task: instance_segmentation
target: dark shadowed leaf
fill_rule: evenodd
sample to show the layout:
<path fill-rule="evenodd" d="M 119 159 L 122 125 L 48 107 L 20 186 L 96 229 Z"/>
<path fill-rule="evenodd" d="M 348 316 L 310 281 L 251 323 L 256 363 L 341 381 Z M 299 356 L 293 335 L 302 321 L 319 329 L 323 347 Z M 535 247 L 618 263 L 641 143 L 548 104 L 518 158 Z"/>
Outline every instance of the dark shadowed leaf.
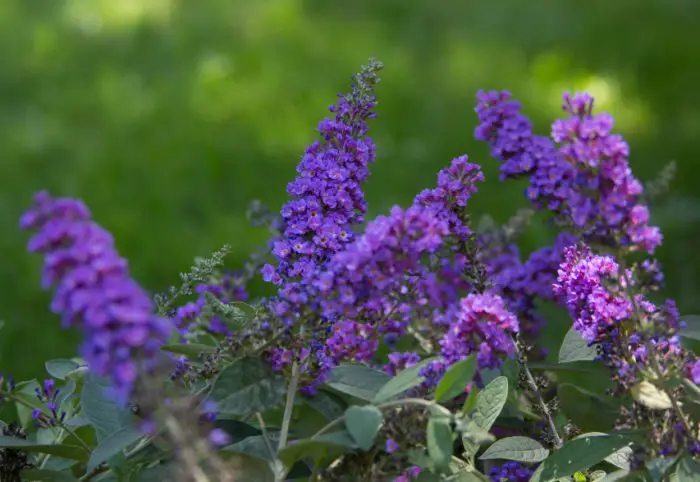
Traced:
<path fill-rule="evenodd" d="M 427 446 L 429 455 L 436 468 L 440 469 L 444 469 L 448 467 L 451 461 L 453 453 L 453 441 L 452 432 L 449 419 L 440 417 L 431 417 L 428 422 L 427 433 Z"/>
<path fill-rule="evenodd" d="M 76 460 L 83 462 L 87 462 L 89 455 L 83 447 L 70 445 L 54 444 L 40 444 L 27 440 L 4 436 L 0 436 L 0 447 L 5 448 L 15 448 L 20 449 L 26 452 L 35 452 L 49 454 L 67 459 Z"/>
<path fill-rule="evenodd" d="M 226 461 L 232 472 L 235 476 L 237 482 L 274 482 L 275 478 L 273 473 L 268 463 L 253 457 L 243 454 L 231 454 Z"/>
<path fill-rule="evenodd" d="M 342 416 L 344 411 L 344 404 L 341 398 L 336 394 L 320 390 L 313 396 L 304 398 L 304 401 L 315 410 L 324 416 L 328 420 L 334 420 Z"/>
<path fill-rule="evenodd" d="M 232 453 L 245 454 L 271 463 L 274 459 L 275 454 L 270 452 L 267 446 L 265 439 L 262 435 L 256 435 L 254 436 L 248 437 L 234 444 L 227 446 L 221 450 L 222 454 Z M 269 441 L 272 449 L 275 450 L 277 438 L 270 437 Z"/>
<path fill-rule="evenodd" d="M 402 394 L 406 391 L 419 385 L 424 381 L 424 377 L 420 376 L 419 373 L 424 367 L 437 360 L 437 357 L 432 357 L 402 371 L 394 377 L 389 380 L 379 391 L 374 398 L 373 403 L 382 403 Z"/>
<path fill-rule="evenodd" d="M 284 401 L 286 390 L 286 381 L 281 377 L 273 373 L 267 364 L 257 358 L 245 358 L 231 364 L 222 370 L 215 381 L 210 395 L 211 399 L 216 402 L 219 414 L 228 416 L 241 417 L 249 416 L 257 412 L 263 412 L 281 405 Z"/>
<path fill-rule="evenodd" d="M 75 371 L 79 369 L 81 365 L 72 360 L 68 359 L 53 359 L 55 360 L 50 360 L 45 363 L 45 367 L 47 371 L 52 377 L 63 380 L 70 374 Z"/>
<path fill-rule="evenodd" d="M 677 482 L 700 482 L 700 463 L 696 461 L 689 456 L 685 456 L 679 461 L 676 471 Z"/>
<path fill-rule="evenodd" d="M 124 427 L 102 439 L 92 452 L 88 464 L 88 470 L 93 469 L 113 456 L 120 453 L 127 447 L 143 436 L 139 431 L 131 427 Z"/>
<path fill-rule="evenodd" d="M 362 365 L 342 364 L 333 369 L 329 377 L 327 385 L 338 391 L 366 401 L 372 401 L 380 390 L 387 382 L 390 378 L 387 374 Z"/>
<path fill-rule="evenodd" d="M 329 455 L 338 454 L 349 449 L 356 449 L 357 445 L 348 432 L 344 430 L 309 439 L 304 439 L 290 442 L 288 446 L 278 452 L 278 456 L 287 466 L 291 466 L 295 462 L 304 458 L 311 458 L 318 461 Z"/>
<path fill-rule="evenodd" d="M 22 481 L 33 482 L 31 481 L 42 482 L 77 482 L 78 480 L 70 472 L 41 469 L 29 469 L 21 472 Z"/>
<path fill-rule="evenodd" d="M 449 401 L 463 394 L 468 383 L 472 380 L 476 370 L 476 359 L 473 354 L 467 358 L 456 363 L 449 368 L 438 384 L 435 391 L 435 400 L 439 402 Z"/>
<path fill-rule="evenodd" d="M 379 430 L 383 420 L 383 416 L 380 410 L 376 407 L 371 405 L 365 406 L 351 406 L 345 411 L 344 420 L 347 431 L 355 441 L 360 449 L 367 451 L 373 446 L 375 437 Z"/>
<path fill-rule="evenodd" d="M 527 437 L 516 436 L 499 439 L 487 449 L 479 458 L 482 459 L 493 459 L 508 460 L 531 463 L 540 462 L 548 457 L 550 451 L 544 447 L 537 441 Z"/>
<path fill-rule="evenodd" d="M 85 381 L 81 395 L 81 401 L 83 416 L 88 419 L 95 429 L 97 434 L 98 440 L 102 440 L 117 432 L 123 428 L 132 426 L 132 414 L 130 410 L 121 407 L 114 401 L 109 398 L 107 391 L 109 384 L 105 379 L 97 377 L 92 374 L 88 374 L 85 378 Z"/>
<path fill-rule="evenodd" d="M 589 361 L 594 360 L 597 356 L 597 350 L 595 345 L 591 346 L 586 342 L 576 330 L 575 331 L 572 326 L 567 333 L 561 346 L 559 353 L 559 363 L 567 363 L 579 361 Z"/>
<path fill-rule="evenodd" d="M 558 386 L 557 392 L 563 412 L 582 430 L 587 431 L 606 431 L 612 428 L 619 414 L 620 400 L 586 390 L 571 384 L 564 383 Z"/>
<path fill-rule="evenodd" d="M 630 442 L 629 437 L 616 434 L 610 435 L 592 434 L 585 434 L 565 444 L 560 450 L 551 454 L 542 464 L 538 481 L 543 482 L 571 475 L 578 471 L 587 469 L 600 462 L 623 447 L 628 446 Z"/>

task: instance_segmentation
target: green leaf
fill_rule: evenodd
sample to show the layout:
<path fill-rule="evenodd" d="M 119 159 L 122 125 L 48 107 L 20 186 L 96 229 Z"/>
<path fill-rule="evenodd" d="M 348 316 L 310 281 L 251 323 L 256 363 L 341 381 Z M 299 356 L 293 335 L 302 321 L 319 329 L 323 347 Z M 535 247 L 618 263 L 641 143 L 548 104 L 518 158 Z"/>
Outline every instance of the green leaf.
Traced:
<path fill-rule="evenodd" d="M 619 470 L 614 472 L 609 473 L 602 479 L 598 482 L 613 482 L 623 480 L 630 475 L 630 470 Z"/>
<path fill-rule="evenodd" d="M 589 361 L 594 360 L 597 356 L 597 349 L 595 345 L 589 346 L 587 341 L 585 341 L 577 331 L 572 326 L 567 333 L 561 346 L 559 353 L 559 363 L 567 363 L 579 361 Z"/>
<path fill-rule="evenodd" d="M 101 441 L 123 428 L 132 426 L 132 414 L 128 409 L 120 407 L 116 402 L 108 398 L 108 394 L 106 392 L 110 385 L 106 379 L 97 377 L 92 374 L 87 374 L 81 395 L 81 401 L 83 416 L 88 419 L 96 431 L 98 440 Z"/>
<path fill-rule="evenodd" d="M 440 469 L 444 469 L 448 467 L 451 461 L 453 453 L 453 441 L 452 432 L 449 419 L 440 417 L 431 417 L 428 422 L 427 433 L 427 446 L 429 455 L 436 468 Z"/>
<path fill-rule="evenodd" d="M 472 417 L 475 423 L 482 429 L 486 431 L 490 430 L 503 408 L 506 402 L 508 394 L 508 382 L 506 377 L 500 376 L 495 379 L 484 388 L 478 395 L 475 412 Z"/>
<path fill-rule="evenodd" d="M 77 460 L 83 462 L 87 462 L 89 455 L 85 449 L 79 446 L 56 444 L 40 444 L 27 440 L 4 436 L 0 436 L 0 447 L 5 448 L 21 449 L 26 452 L 36 452 L 50 454 L 55 456 L 73 460 Z"/>
<path fill-rule="evenodd" d="M 571 384 L 565 383 L 561 383 L 557 389 L 557 394 L 563 411 L 581 430 L 590 431 L 608 430 L 612 428 L 619 415 L 619 407 L 620 401 L 617 399 L 586 390 Z"/>
<path fill-rule="evenodd" d="M 289 467 L 293 465 L 296 461 L 309 457 L 318 462 L 326 456 L 330 454 L 336 454 L 341 453 L 349 449 L 356 449 L 357 445 L 350 435 L 346 430 L 332 433 L 309 439 L 304 439 L 290 442 L 287 446 L 278 452 L 278 457 Z"/>
<path fill-rule="evenodd" d="M 364 406 L 351 406 L 345 411 L 344 420 L 345 425 L 348 432 L 356 442 L 360 449 L 367 451 L 373 446 L 375 438 L 381 426 L 383 419 L 382 413 L 377 407 L 370 405 Z"/>
<path fill-rule="evenodd" d="M 630 445 L 630 437 L 616 434 L 611 435 L 591 434 L 584 434 L 567 443 L 559 450 L 551 454 L 542 464 L 538 479 L 542 482 L 548 481 L 571 475 L 578 471 L 588 469 L 624 447 Z"/>
<path fill-rule="evenodd" d="M 244 417 L 278 407 L 284 403 L 286 391 L 286 381 L 280 376 L 273 373 L 267 364 L 260 359 L 254 358 L 244 358 L 229 365 L 222 370 L 214 382 L 210 395 L 211 399 L 216 402 L 219 414 L 237 417 Z"/>
<path fill-rule="evenodd" d="M 344 412 L 344 405 L 342 400 L 338 395 L 321 390 L 314 395 L 309 397 L 305 397 L 304 400 L 307 404 L 322 415 L 328 420 L 334 420 L 341 417 Z"/>
<path fill-rule="evenodd" d="M 62 471 L 61 472 L 57 471 L 42 469 L 28 469 L 21 472 L 21 477 L 23 481 L 32 482 L 32 481 L 41 482 L 76 482 L 79 480 L 70 473 Z"/>
<path fill-rule="evenodd" d="M 225 447 L 221 451 L 222 454 L 232 453 L 245 454 L 258 459 L 269 462 L 274 462 L 275 453 L 270 453 L 267 444 L 263 435 L 254 435 L 246 438 L 238 442 Z M 274 450 L 276 446 L 275 444 L 278 437 L 270 437 L 269 441 L 273 450 Z"/>
<path fill-rule="evenodd" d="M 366 401 L 372 401 L 382 387 L 386 384 L 390 377 L 383 372 L 369 368 L 363 365 L 341 364 L 331 371 L 327 385 L 332 388 L 338 391 Z"/>
<path fill-rule="evenodd" d="M 113 456 L 122 452 L 127 447 L 143 436 L 140 432 L 130 427 L 124 427 L 101 440 L 92 453 L 88 462 L 88 470 L 91 470 L 109 459 Z"/>
<path fill-rule="evenodd" d="M 689 456 L 686 456 L 682 458 L 678 464 L 676 472 L 677 482 L 700 482 L 700 463 Z"/>
<path fill-rule="evenodd" d="M 482 459 L 496 459 L 532 463 L 540 462 L 549 456 L 549 450 L 544 447 L 537 441 L 528 437 L 514 436 L 498 440 L 487 449 L 479 458 Z"/>
<path fill-rule="evenodd" d="M 419 373 L 424 367 L 437 360 L 437 357 L 432 357 L 402 371 L 394 377 L 389 380 L 379 391 L 374 398 L 373 403 L 382 403 L 402 394 L 406 391 L 419 385 L 424 381 L 424 377 L 420 376 Z"/>
<path fill-rule="evenodd" d="M 680 318 L 682 322 L 684 322 L 686 326 L 680 330 L 679 329 L 679 334 L 683 337 L 695 340 L 700 340 L 700 315 L 685 315 Z"/>
<path fill-rule="evenodd" d="M 630 458 L 633 454 L 633 450 L 629 447 L 624 447 L 619 450 L 613 454 L 605 458 L 604 460 L 620 469 L 630 471 Z"/>
<path fill-rule="evenodd" d="M 476 359 L 474 355 L 473 355 L 452 365 L 443 376 L 436 388 L 435 393 L 435 400 L 439 402 L 449 401 L 463 394 L 468 383 L 472 380 L 476 370 Z"/>
<path fill-rule="evenodd" d="M 50 360 L 45 363 L 45 367 L 47 372 L 53 377 L 62 380 L 66 379 L 68 375 L 77 370 L 81 368 L 81 365 L 72 360 L 68 359 L 53 359 L 55 360 Z"/>
<path fill-rule="evenodd" d="M 167 352 L 183 355 L 190 359 L 197 359 L 201 354 L 213 353 L 216 351 L 216 347 L 198 343 L 189 343 L 187 344 L 170 344 L 164 345 L 161 349 Z"/>
<path fill-rule="evenodd" d="M 244 454 L 231 454 L 226 461 L 232 472 L 236 476 L 235 481 L 248 482 L 275 482 L 275 477 L 271 469 L 269 464 L 263 461 Z"/>

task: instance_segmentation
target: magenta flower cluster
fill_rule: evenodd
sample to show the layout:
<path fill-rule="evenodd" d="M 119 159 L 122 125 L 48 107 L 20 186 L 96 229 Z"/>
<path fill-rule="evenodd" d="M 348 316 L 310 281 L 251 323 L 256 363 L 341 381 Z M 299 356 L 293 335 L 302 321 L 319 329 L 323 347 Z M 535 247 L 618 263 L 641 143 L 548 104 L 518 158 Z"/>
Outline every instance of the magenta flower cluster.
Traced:
<path fill-rule="evenodd" d="M 504 301 L 500 296 L 489 293 L 483 294 L 471 294 L 460 301 L 460 309 L 455 319 L 450 325 L 448 331 L 440 341 L 441 353 L 443 359 L 448 366 L 467 357 L 472 353 L 476 353 L 477 365 L 479 369 L 499 367 L 504 359 L 515 354 L 515 345 L 512 337 L 519 332 L 518 321 L 514 314 L 508 311 Z"/>
<path fill-rule="evenodd" d="M 61 314 L 63 327 L 77 326 L 85 332 L 81 354 L 95 374 L 111 378 L 115 397 L 123 403 L 128 399 L 140 370 L 149 370 L 155 367 L 161 347 L 170 338 L 171 323 L 154 315 L 152 300 L 129 275 L 126 261 L 117 254 L 111 234 L 92 221 L 88 208 L 80 201 L 67 198 L 53 198 L 43 191 L 36 196 L 34 206 L 21 217 L 21 228 L 37 231 L 29 241 L 28 250 L 45 254 L 42 282 L 44 288 L 57 287 L 51 306 L 53 312 Z"/>
<path fill-rule="evenodd" d="M 536 207 L 552 211 L 561 224 L 569 225 L 590 239 L 627 246 L 652 253 L 662 240 L 659 228 L 649 225 L 649 211 L 642 201 L 643 186 L 633 175 L 628 162 L 629 148 L 620 135 L 612 134 L 613 120 L 609 114 L 593 114 L 593 98 L 587 94 L 565 95 L 563 108 L 570 118 L 556 121 L 552 127 L 552 139 L 534 135 L 532 125 L 520 112 L 520 104 L 511 100 L 509 92 L 480 92 L 477 96 L 478 102 L 477 111 L 480 123 L 475 132 L 476 138 L 490 143 L 492 154 L 503 162 L 501 169 L 502 178 L 528 176 L 531 181 L 526 193 Z"/>

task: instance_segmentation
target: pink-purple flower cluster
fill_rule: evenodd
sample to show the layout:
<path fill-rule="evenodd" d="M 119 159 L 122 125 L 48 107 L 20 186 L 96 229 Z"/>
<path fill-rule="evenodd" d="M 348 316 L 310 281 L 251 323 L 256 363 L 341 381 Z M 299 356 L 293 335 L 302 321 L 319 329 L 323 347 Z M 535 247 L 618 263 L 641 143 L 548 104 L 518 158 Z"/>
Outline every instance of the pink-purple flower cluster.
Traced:
<path fill-rule="evenodd" d="M 576 245 L 565 248 L 565 258 L 558 271 L 557 283 L 553 285 L 555 294 L 564 297 L 574 320 L 574 329 L 580 333 L 583 339 L 591 343 L 602 341 L 608 336 L 610 328 L 631 317 L 633 309 L 632 302 L 621 293 L 613 293 L 610 288 L 610 283 L 620 283 L 620 267 L 611 256 L 592 255 L 589 247 L 584 245 Z"/>
<path fill-rule="evenodd" d="M 552 139 L 534 135 L 531 124 L 520 112 L 520 104 L 511 100 L 509 92 L 482 92 L 477 93 L 478 105 L 476 109 L 480 122 L 475 132 L 476 139 L 487 141 L 491 146 L 493 155 L 502 161 L 502 179 L 526 175 L 531 179 L 526 193 L 536 207 L 553 211 L 561 224 L 569 225 L 589 239 L 617 246 L 627 246 L 653 253 L 663 238 L 658 227 L 649 225 L 649 210 L 641 201 L 643 186 L 633 175 L 628 162 L 629 148 L 620 135 L 612 134 L 613 120 L 609 114 L 592 114 L 593 99 L 589 94 L 564 95 L 564 109 L 571 117 L 555 122 L 552 128 Z"/>
<path fill-rule="evenodd" d="M 36 196 L 34 206 L 21 217 L 21 228 L 37 231 L 27 245 L 30 251 L 44 253 L 43 288 L 57 287 L 51 306 L 53 312 L 62 314 L 63 327 L 78 326 L 84 331 L 82 355 L 94 373 L 111 378 L 115 397 L 122 403 L 128 399 L 140 371 L 154 368 L 160 348 L 169 338 L 172 326 L 169 322 L 154 315 L 152 300 L 129 275 L 126 261 L 117 254 L 111 234 L 92 221 L 88 208 L 80 201 L 68 198 L 53 198 L 43 191 Z"/>
<path fill-rule="evenodd" d="M 519 332 L 518 318 L 507 310 L 504 300 L 498 295 L 490 293 L 472 294 L 461 300 L 459 312 L 444 336 L 440 341 L 441 353 L 443 359 L 448 366 L 467 357 L 472 353 L 476 353 L 477 365 L 478 369 L 499 367 L 503 360 L 515 353 L 515 345 L 512 337 Z"/>

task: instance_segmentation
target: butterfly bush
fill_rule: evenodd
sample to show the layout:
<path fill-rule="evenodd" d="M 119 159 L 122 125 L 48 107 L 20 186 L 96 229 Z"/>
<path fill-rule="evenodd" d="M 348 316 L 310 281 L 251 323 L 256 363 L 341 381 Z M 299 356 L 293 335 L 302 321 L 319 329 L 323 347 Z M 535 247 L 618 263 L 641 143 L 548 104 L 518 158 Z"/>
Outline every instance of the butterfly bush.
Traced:
<path fill-rule="evenodd" d="M 160 347 L 167 342 L 172 330 L 171 324 L 166 320 L 155 316 L 151 299 L 129 275 L 126 260 L 117 254 L 112 236 L 92 220 L 90 210 L 80 201 L 68 198 L 54 198 L 45 192 L 36 195 L 34 206 L 21 217 L 21 228 L 36 231 L 28 245 L 29 251 L 44 253 L 44 267 L 41 285 L 45 288 L 56 287 L 50 310 L 61 315 L 62 327 L 77 326 L 83 330 L 84 337 L 81 354 L 94 372 L 111 380 L 116 398 L 124 404 L 129 398 L 140 370 L 150 371 L 156 368 L 159 359 Z"/>
<path fill-rule="evenodd" d="M 257 202 L 248 212 L 252 225 L 270 229 L 269 243 L 234 272 L 222 266 L 226 248 L 197 261 L 189 273 L 181 274 L 182 285 L 151 298 L 132 277 L 110 234 L 95 222 L 83 201 L 38 193 L 19 225 L 32 233 L 28 251 L 44 254 L 42 286 L 55 292 L 50 309 L 83 335 L 79 359 L 46 364 L 52 378 L 23 384 L 0 374 L 0 403 L 15 403 L 21 424 L 37 434 L 1 422 L 0 479 L 13 482 L 45 476 L 55 480 L 151 479 L 235 482 L 249 478 L 281 482 L 309 477 L 310 482 L 448 480 L 530 481 L 599 480 L 600 471 L 621 476 L 687 479 L 700 471 L 700 361 L 683 339 L 695 336 L 673 300 L 659 301 L 665 277 L 661 264 L 652 257 L 664 237 L 651 222 L 648 201 L 653 197 L 631 173 L 629 145 L 614 130 L 612 115 L 593 112 L 594 98 L 586 93 L 564 94 L 563 117 L 553 122 L 548 135 L 540 135 L 509 92 L 480 91 L 477 95 L 475 139 L 486 142 L 500 166 L 500 181 L 526 180 L 525 197 L 557 233 L 549 244 L 526 254 L 517 243 L 531 215 L 519 213 L 502 227 L 486 219 L 473 228 L 469 203 L 486 181 L 480 165 L 463 154 L 438 171 L 435 184 L 417 193 L 410 205 L 394 207 L 366 222 L 368 207 L 363 191 L 376 151 L 367 122 L 376 116 L 379 62 L 371 61 L 354 79 L 349 93 L 340 95 L 318 127 L 319 138 L 304 150 L 278 216 Z M 558 370 L 542 339 L 569 329 L 559 354 L 560 362 L 582 361 L 608 371 L 611 387 L 605 392 Z M 246 284 L 259 274 L 274 295 L 256 298 Z M 592 436 L 605 429 L 615 437 Z"/>

